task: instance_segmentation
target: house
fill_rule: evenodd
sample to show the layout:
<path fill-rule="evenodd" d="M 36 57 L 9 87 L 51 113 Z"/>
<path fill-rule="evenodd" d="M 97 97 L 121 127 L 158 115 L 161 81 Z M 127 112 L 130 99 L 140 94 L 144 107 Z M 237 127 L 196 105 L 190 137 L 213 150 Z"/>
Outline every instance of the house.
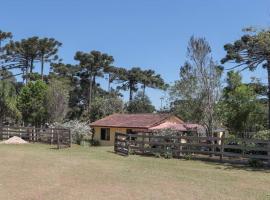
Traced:
<path fill-rule="evenodd" d="M 101 145 L 110 146 L 114 145 L 115 135 L 116 132 L 121 133 L 132 133 L 132 131 L 145 131 L 150 130 L 154 127 L 169 122 L 173 124 L 184 124 L 184 121 L 177 117 L 173 115 L 169 114 L 114 114 L 96 121 L 89 125 L 94 129 L 94 140 L 99 141 Z"/>

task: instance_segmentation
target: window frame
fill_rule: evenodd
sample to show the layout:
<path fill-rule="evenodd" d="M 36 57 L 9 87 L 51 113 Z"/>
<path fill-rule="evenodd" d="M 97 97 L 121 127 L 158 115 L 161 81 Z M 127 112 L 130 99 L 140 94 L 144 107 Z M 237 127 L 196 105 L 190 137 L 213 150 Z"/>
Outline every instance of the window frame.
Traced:
<path fill-rule="evenodd" d="M 100 140 L 105 141 L 110 141 L 110 128 L 101 128 L 100 131 Z M 104 131 L 106 132 L 103 132 Z"/>

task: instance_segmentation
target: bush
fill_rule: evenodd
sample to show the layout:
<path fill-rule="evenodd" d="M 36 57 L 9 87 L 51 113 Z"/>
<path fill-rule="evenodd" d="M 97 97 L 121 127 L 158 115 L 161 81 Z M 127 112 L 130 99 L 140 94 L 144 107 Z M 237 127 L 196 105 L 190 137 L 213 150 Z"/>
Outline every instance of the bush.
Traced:
<path fill-rule="evenodd" d="M 136 154 L 135 150 L 131 149 L 129 149 L 129 155 L 135 155 Z"/>
<path fill-rule="evenodd" d="M 191 160 L 193 157 L 194 156 L 190 153 L 186 154 L 182 157 L 187 160 Z"/>
<path fill-rule="evenodd" d="M 263 162 L 261 160 L 255 159 L 249 159 L 248 162 L 249 166 L 256 168 L 264 167 L 263 166 Z"/>
<path fill-rule="evenodd" d="M 167 159 L 171 159 L 173 157 L 172 152 L 168 151 L 164 153 L 164 158 Z"/>
<path fill-rule="evenodd" d="M 260 131 L 253 135 L 252 137 L 253 139 L 264 140 L 270 140 L 270 130 L 262 130 L 264 131 Z"/>
<path fill-rule="evenodd" d="M 96 140 L 92 140 L 91 143 L 92 146 L 100 146 L 100 141 Z"/>
<path fill-rule="evenodd" d="M 91 129 L 88 122 L 81 122 L 76 120 L 72 120 L 61 124 L 60 123 L 56 123 L 53 125 L 54 127 L 65 128 L 70 129 L 72 137 L 72 142 L 80 145 L 81 141 L 86 140 L 90 141 L 92 138 L 92 134 Z"/>
<path fill-rule="evenodd" d="M 157 152 L 153 154 L 155 155 L 154 156 L 157 158 L 161 158 L 161 154 Z"/>

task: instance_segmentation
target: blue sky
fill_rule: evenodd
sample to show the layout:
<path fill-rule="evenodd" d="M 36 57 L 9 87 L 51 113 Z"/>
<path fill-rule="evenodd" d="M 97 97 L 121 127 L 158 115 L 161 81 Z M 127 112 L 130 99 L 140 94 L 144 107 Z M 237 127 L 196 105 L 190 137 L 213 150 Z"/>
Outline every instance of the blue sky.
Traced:
<path fill-rule="evenodd" d="M 186 58 L 186 49 L 189 38 L 193 35 L 206 38 L 211 45 L 214 59 L 218 61 L 225 55 L 223 48 L 224 44 L 239 38 L 242 34 L 242 28 L 249 26 L 264 27 L 270 27 L 270 0 L 159 0 L 76 0 L 9 0 L 1 1 L 0 16 L 0 29 L 4 31 L 11 31 L 14 35 L 14 39 L 17 40 L 35 35 L 42 37 L 53 37 L 64 43 L 59 53 L 65 63 L 76 63 L 73 59 L 75 52 L 79 50 L 84 51 L 98 50 L 114 56 L 115 60 L 115 66 L 130 68 L 136 66 L 147 69 L 152 68 L 162 75 L 166 82 L 171 83 L 178 79 L 179 68 L 184 62 Z M 156 107 L 160 107 L 160 97 L 164 94 L 160 91 L 148 89 L 147 93 Z M 266 71 L 257 69 L 254 73 L 243 72 L 244 80 L 248 81 L 250 76 L 256 76 L 266 83 Z"/>

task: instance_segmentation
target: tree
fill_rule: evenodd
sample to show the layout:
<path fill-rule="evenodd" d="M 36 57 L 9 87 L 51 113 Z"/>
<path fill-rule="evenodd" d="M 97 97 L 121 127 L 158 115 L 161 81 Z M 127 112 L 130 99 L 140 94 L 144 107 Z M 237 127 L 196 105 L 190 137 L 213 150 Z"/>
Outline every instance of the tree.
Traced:
<path fill-rule="evenodd" d="M 122 113 L 124 105 L 122 99 L 121 99 L 117 96 L 111 93 L 106 95 L 100 96 L 96 96 L 94 100 L 91 108 L 90 117 L 90 121 L 94 121 L 102 118 L 111 114 L 116 113 Z"/>
<path fill-rule="evenodd" d="M 48 116 L 48 112 L 45 105 L 46 105 L 47 99 L 47 85 L 43 82 L 39 80 L 34 82 L 30 82 L 22 88 L 18 97 L 18 100 L 17 105 L 22 114 L 22 118 L 24 123 L 33 125 L 38 126 L 39 126 L 47 122 Z"/>
<path fill-rule="evenodd" d="M 264 116 L 267 116 L 264 112 L 265 108 L 264 103 L 261 102 L 261 99 L 258 98 L 257 87 L 253 87 L 259 83 L 246 84 L 242 83 L 242 78 L 238 72 L 230 71 L 227 75 L 227 86 L 224 88 L 222 100 L 220 101 L 219 106 L 224 125 L 228 127 L 232 133 L 242 133 L 245 131 L 256 131 L 264 128 Z"/>
<path fill-rule="evenodd" d="M 103 76 L 103 72 L 104 68 L 110 65 L 111 65 L 114 60 L 113 57 L 107 54 L 99 52 L 100 51 L 91 51 L 90 53 L 86 53 L 82 52 L 78 51 L 80 52 L 77 52 L 74 58 L 74 59 L 79 61 L 79 64 L 81 68 L 79 73 L 81 78 L 86 80 L 89 82 L 88 101 L 88 106 L 87 111 L 89 112 L 91 108 L 92 99 L 93 95 L 93 86 L 95 86 L 96 82 L 96 77 L 101 76 Z"/>
<path fill-rule="evenodd" d="M 242 70 L 249 69 L 252 71 L 256 69 L 257 67 L 261 66 L 267 70 L 268 78 L 268 127 L 270 130 L 270 31 L 268 30 L 253 31 L 252 29 L 246 29 L 247 33 L 233 43 L 225 44 L 224 48 L 227 54 L 221 61 L 223 63 L 230 61 L 237 63 L 237 65 L 230 69 L 239 68 Z"/>
<path fill-rule="evenodd" d="M 68 111 L 69 95 L 69 90 L 68 85 L 61 81 L 56 79 L 50 79 L 47 91 L 47 110 L 49 114 L 49 122 L 62 122 L 66 115 Z"/>
<path fill-rule="evenodd" d="M 44 63 L 48 62 L 50 63 L 57 60 L 58 58 L 57 54 L 59 46 L 60 48 L 62 44 L 54 39 L 55 38 L 41 38 L 43 39 L 39 39 L 38 49 L 39 53 L 38 51 L 39 60 L 41 61 L 41 76 L 43 81 L 44 65 Z"/>
<path fill-rule="evenodd" d="M 117 79 L 116 77 L 117 83 L 122 84 L 116 88 L 122 90 L 125 90 L 123 91 L 129 90 L 129 101 L 132 101 L 133 99 L 133 93 L 137 91 L 138 89 L 138 85 L 140 82 L 143 75 L 142 69 L 138 67 L 134 67 L 129 70 L 123 69 L 125 68 L 121 68 L 118 70 Z"/>
<path fill-rule="evenodd" d="M 68 105 L 69 109 L 68 110 L 67 117 L 65 118 L 72 119 L 79 119 L 82 113 L 83 109 L 84 109 L 88 108 L 84 105 L 87 104 L 83 95 L 83 89 L 80 84 L 80 67 L 75 65 L 59 63 L 54 63 L 51 65 L 53 70 L 49 75 L 49 80 L 57 80 L 62 82 L 62 84 L 66 86 L 69 92 L 69 100 Z"/>
<path fill-rule="evenodd" d="M 9 70 L 14 69 L 20 69 L 26 80 L 27 83 L 28 79 L 29 73 L 32 74 L 34 66 L 34 61 L 38 61 L 39 49 L 39 38 L 37 37 L 30 37 L 32 38 L 23 39 L 20 41 L 11 41 L 3 48 L 6 50 L 6 54 L 4 58 L 5 62 L 4 68 Z M 21 74 L 16 74 L 19 75 Z"/>
<path fill-rule="evenodd" d="M 21 118 L 21 114 L 17 108 L 16 105 L 16 92 L 15 88 L 13 84 L 10 80 L 1 80 L 0 83 L 0 124 L 7 121 L 11 122 L 15 122 L 15 120 L 19 120 Z"/>
<path fill-rule="evenodd" d="M 207 41 L 203 38 L 196 38 L 192 36 L 189 42 L 187 50 L 187 54 L 189 59 L 180 70 L 180 78 L 171 89 L 171 96 L 173 100 L 178 102 L 185 103 L 186 107 L 185 108 L 187 112 L 194 113 L 194 121 L 201 123 L 206 127 L 208 135 L 212 135 L 214 127 L 217 122 L 216 121 L 215 113 L 216 103 L 220 96 L 221 77 L 222 71 L 222 67 L 218 66 L 213 60 L 211 56 L 211 49 Z"/>
<path fill-rule="evenodd" d="M 145 93 L 146 87 L 148 87 L 156 89 L 166 89 L 167 87 L 167 86 L 162 78 L 160 74 L 155 74 L 155 71 L 153 70 L 145 70 L 142 72 L 142 76 L 140 78 L 140 82 L 142 85 L 143 93 L 142 93 L 144 97 Z"/>
<path fill-rule="evenodd" d="M 9 39 L 13 39 L 11 38 L 13 37 L 11 32 L 3 32 L 1 29 L 0 31 L 0 53 L 2 50 L 2 44 L 5 40 Z"/>
<path fill-rule="evenodd" d="M 148 96 L 143 94 L 143 92 L 138 92 L 132 101 L 129 102 L 126 106 L 126 108 L 127 112 L 132 113 L 153 113 L 155 111 L 155 107 L 152 104 Z"/>
<path fill-rule="evenodd" d="M 4 69 L 2 65 L 3 65 L 3 60 L 5 57 L 5 52 L 4 48 L 2 48 L 3 41 L 4 43 L 7 40 L 12 38 L 12 33 L 10 32 L 4 32 L 0 30 L 0 71 L 2 78 L 4 78 L 3 76 L 3 72 L 4 74 L 6 70 Z"/>

